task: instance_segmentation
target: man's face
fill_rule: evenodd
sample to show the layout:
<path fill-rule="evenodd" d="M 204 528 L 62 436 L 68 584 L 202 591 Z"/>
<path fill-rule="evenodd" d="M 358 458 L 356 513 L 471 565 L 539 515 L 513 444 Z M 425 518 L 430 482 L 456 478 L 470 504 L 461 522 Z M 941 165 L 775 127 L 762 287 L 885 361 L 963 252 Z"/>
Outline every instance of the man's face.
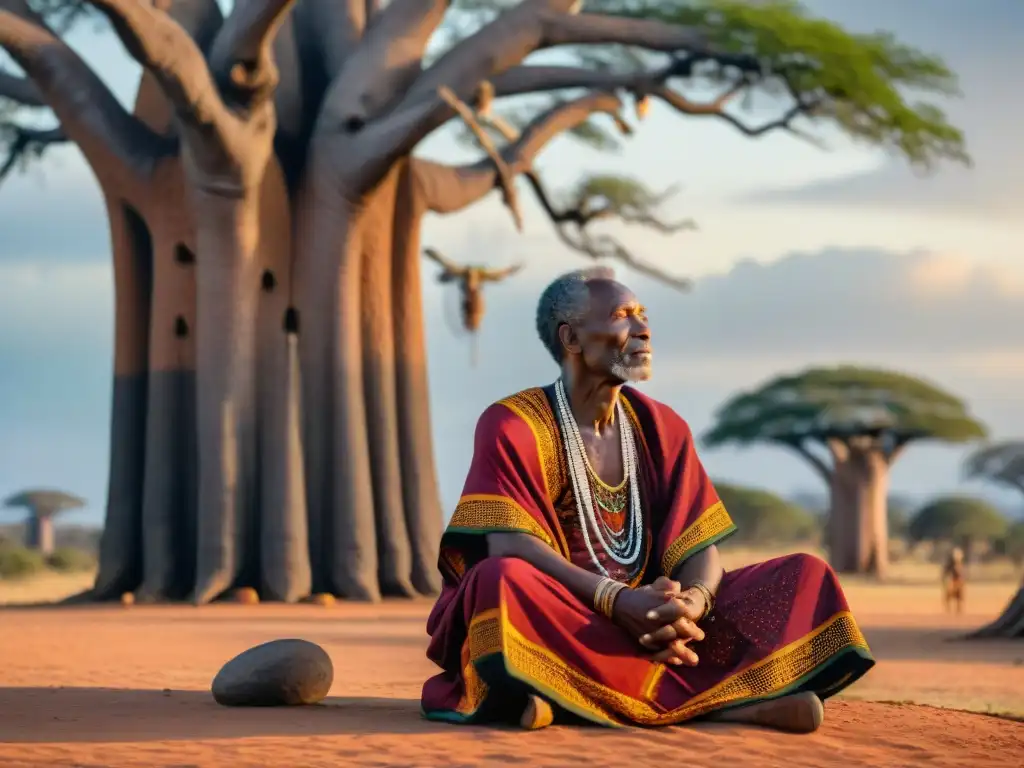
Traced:
<path fill-rule="evenodd" d="M 622 382 L 647 380 L 651 378 L 652 355 L 651 336 L 645 309 L 630 290 L 620 283 L 609 280 L 596 280 L 589 283 L 591 301 L 589 311 L 576 331 L 584 364 L 590 371 Z"/>

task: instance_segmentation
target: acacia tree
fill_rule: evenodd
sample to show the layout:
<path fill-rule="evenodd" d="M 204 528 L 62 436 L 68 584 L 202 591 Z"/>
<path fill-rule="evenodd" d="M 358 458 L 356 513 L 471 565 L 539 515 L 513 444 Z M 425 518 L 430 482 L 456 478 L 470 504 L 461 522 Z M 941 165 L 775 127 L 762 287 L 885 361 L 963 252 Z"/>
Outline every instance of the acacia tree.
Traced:
<path fill-rule="evenodd" d="M 993 505 L 981 499 L 964 496 L 948 496 L 931 501 L 920 509 L 911 521 L 908 532 L 913 541 L 925 541 L 955 543 L 963 547 L 968 558 L 972 556 L 974 542 L 981 540 L 991 543 L 1006 535 L 1010 523 Z"/>
<path fill-rule="evenodd" d="M 962 400 L 917 378 L 884 370 L 842 366 L 812 369 L 775 378 L 759 388 L 735 396 L 717 410 L 714 425 L 703 438 L 709 446 L 764 443 L 788 448 L 803 457 L 830 488 L 830 507 L 827 540 L 833 566 L 841 572 L 871 573 L 884 577 L 888 564 L 888 532 L 886 502 L 890 467 L 910 443 L 922 440 L 964 442 L 985 436 L 985 426 L 970 416 Z"/>
<path fill-rule="evenodd" d="M 551 195 L 533 165 L 550 139 L 567 132 L 607 145 L 611 135 L 591 119 L 602 114 L 621 132 L 630 129 L 621 111 L 630 99 L 642 115 L 653 98 L 686 116 L 712 118 L 751 137 L 832 126 L 926 167 L 943 158 L 966 160 L 961 135 L 934 106 L 910 101 L 910 93 L 955 93 L 955 79 L 942 62 L 881 34 L 853 35 L 789 2 L 663 2 L 552 0 L 497 2 L 418 0 L 239 0 L 225 19 L 214 0 L 84 0 L 74 4 L 100 10 L 144 73 L 132 114 L 124 109 L 29 0 L 0 0 L 0 44 L 25 72 L 0 83 L 7 98 L 51 107 L 60 133 L 80 148 L 103 190 L 110 222 L 116 295 L 115 370 L 109 497 L 95 598 L 137 589 L 140 598 L 212 599 L 233 585 L 255 585 L 265 598 L 293 600 L 312 590 L 365 599 L 437 590 L 436 551 L 442 525 L 430 435 L 419 269 L 420 224 L 425 214 L 459 212 L 497 188 L 519 222 L 516 176 L 523 174 L 567 243 L 591 256 L 635 260 L 615 239 L 592 233 L 591 224 L 613 217 L 660 227 L 651 207 L 659 200 L 633 183 L 579 185 L 574 195 Z M 465 123 L 487 154 L 471 165 L 450 166 L 413 157 L 418 143 L 454 117 Z M 750 94 L 777 113 L 759 123 L 744 108 Z M 493 102 L 518 95 L 529 114 L 502 112 Z"/>

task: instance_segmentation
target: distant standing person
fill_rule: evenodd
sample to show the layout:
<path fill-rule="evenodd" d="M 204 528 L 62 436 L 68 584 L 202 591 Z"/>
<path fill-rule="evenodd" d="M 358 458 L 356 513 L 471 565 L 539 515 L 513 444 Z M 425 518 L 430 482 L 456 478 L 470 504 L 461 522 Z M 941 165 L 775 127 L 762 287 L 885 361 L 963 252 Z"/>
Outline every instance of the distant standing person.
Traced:
<path fill-rule="evenodd" d="M 962 613 L 965 581 L 964 552 L 960 547 L 953 547 L 946 560 L 942 573 L 942 579 L 945 607 L 948 613 L 951 609 L 951 605 L 955 600 L 957 613 Z"/>

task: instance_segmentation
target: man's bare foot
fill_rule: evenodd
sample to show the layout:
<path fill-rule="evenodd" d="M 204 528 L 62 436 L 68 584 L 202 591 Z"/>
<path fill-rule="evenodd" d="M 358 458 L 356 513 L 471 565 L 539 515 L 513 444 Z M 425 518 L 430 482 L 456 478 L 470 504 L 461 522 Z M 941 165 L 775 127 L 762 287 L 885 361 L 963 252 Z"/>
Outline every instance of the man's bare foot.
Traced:
<path fill-rule="evenodd" d="M 809 733 L 815 731 L 821 725 L 824 715 L 823 703 L 814 692 L 803 692 L 718 713 L 708 718 L 718 722 L 744 723 L 797 733 Z"/>
<path fill-rule="evenodd" d="M 554 717 L 553 711 L 551 705 L 542 698 L 534 694 L 529 694 L 527 703 L 520 720 L 521 727 L 527 730 L 535 730 L 547 727 L 552 724 Z"/>

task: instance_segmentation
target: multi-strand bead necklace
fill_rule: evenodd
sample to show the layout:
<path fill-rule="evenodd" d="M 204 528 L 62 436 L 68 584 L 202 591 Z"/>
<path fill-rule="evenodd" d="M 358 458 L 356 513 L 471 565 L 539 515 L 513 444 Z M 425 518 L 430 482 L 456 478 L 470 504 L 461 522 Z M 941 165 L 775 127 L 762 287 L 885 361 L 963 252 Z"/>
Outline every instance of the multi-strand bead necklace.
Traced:
<path fill-rule="evenodd" d="M 623 503 L 618 510 L 608 508 L 617 506 L 614 498 L 599 500 L 601 507 L 610 512 L 621 511 L 623 505 L 628 511 L 620 530 L 615 530 L 595 508 L 595 499 L 590 482 L 590 475 L 599 480 L 591 466 L 581 434 L 571 410 L 563 382 L 559 378 L 555 387 L 557 413 L 564 437 L 566 456 L 580 527 L 587 550 L 598 572 L 608 579 L 609 575 L 596 553 L 591 533 L 614 562 L 631 569 L 639 558 L 643 542 L 643 518 L 640 499 L 637 466 L 637 453 L 634 435 L 621 402 L 616 403 L 616 417 L 619 422 L 624 482 L 628 489 L 628 503 Z"/>

